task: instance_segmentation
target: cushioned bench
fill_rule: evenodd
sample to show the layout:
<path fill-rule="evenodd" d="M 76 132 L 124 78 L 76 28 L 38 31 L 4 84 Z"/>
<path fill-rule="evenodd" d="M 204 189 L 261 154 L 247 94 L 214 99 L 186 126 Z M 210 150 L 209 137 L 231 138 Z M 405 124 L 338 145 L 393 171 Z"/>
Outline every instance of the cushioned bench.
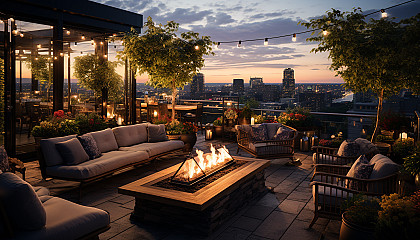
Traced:
<path fill-rule="evenodd" d="M 93 132 L 80 136 L 73 135 L 46 139 L 41 140 L 40 147 L 41 152 L 39 160 L 42 174 L 44 178 L 48 177 L 67 180 L 79 181 L 82 183 L 94 180 L 106 175 L 127 167 L 147 163 L 158 157 L 184 149 L 184 143 L 179 140 L 168 140 L 164 125 L 156 125 L 144 123 L 133 125 L 116 127 L 116 128 Z"/>

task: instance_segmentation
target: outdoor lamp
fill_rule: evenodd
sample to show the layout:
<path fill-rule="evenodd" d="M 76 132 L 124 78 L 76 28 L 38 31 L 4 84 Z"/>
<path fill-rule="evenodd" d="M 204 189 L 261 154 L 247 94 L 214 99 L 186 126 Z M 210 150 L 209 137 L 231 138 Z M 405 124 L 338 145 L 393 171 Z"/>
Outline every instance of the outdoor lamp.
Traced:
<path fill-rule="evenodd" d="M 408 136 L 406 132 L 402 132 L 399 137 L 402 139 L 407 139 Z"/>
<path fill-rule="evenodd" d="M 211 128 L 207 129 L 206 128 L 205 135 L 205 140 L 212 140 L 213 138 L 213 132 Z"/>
<path fill-rule="evenodd" d="M 255 118 L 253 117 L 251 117 L 251 125 L 254 125 L 255 123 Z"/>
<path fill-rule="evenodd" d="M 158 113 L 155 109 L 153 115 L 155 117 L 159 116 L 158 115 Z"/>

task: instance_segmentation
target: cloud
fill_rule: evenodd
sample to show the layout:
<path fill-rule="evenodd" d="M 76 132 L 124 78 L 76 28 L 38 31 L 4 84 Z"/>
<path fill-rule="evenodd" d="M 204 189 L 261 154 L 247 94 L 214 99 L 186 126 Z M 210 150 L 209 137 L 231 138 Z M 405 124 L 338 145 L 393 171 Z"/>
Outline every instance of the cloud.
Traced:
<path fill-rule="evenodd" d="M 214 12 L 210 10 L 206 10 L 200 11 L 198 9 L 190 8 L 176 8 L 175 11 L 167 13 L 167 14 L 160 16 L 162 17 L 172 21 L 174 21 L 181 24 L 188 24 L 205 19 L 208 16 Z"/>
<path fill-rule="evenodd" d="M 223 25 L 235 22 L 235 21 L 232 17 L 232 16 L 222 12 L 221 13 L 217 13 L 216 16 L 212 16 L 212 15 L 207 16 L 207 24 L 214 25 Z"/>

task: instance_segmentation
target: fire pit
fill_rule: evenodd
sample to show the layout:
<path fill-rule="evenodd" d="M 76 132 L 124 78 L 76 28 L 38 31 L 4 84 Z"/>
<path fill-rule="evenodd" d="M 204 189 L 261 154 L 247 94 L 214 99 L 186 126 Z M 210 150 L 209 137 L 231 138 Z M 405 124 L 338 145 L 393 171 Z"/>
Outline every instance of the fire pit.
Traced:
<path fill-rule="evenodd" d="M 234 160 L 223 147 L 216 147 L 208 155 L 199 151 L 196 157 L 191 156 L 184 162 L 118 188 L 119 193 L 136 197 L 135 207 L 131 217 L 135 220 L 158 223 L 163 226 L 172 225 L 208 235 L 224 223 L 240 209 L 259 198 L 267 191 L 264 179 L 264 169 L 271 163 L 266 160 L 236 156 Z M 201 162 L 202 159 L 212 158 L 215 154 L 224 156 L 225 161 L 208 168 L 203 166 L 210 166 L 209 162 Z M 194 174 L 189 171 L 183 171 L 190 168 Z"/>
<path fill-rule="evenodd" d="M 171 183 L 185 185 L 190 186 L 200 181 L 225 168 L 233 164 L 234 160 L 225 146 L 215 148 L 212 144 L 210 148 L 211 153 L 204 154 L 204 152 L 200 150 L 196 150 L 197 155 L 195 158 L 191 153 L 181 165 L 175 173 L 171 179 Z"/>

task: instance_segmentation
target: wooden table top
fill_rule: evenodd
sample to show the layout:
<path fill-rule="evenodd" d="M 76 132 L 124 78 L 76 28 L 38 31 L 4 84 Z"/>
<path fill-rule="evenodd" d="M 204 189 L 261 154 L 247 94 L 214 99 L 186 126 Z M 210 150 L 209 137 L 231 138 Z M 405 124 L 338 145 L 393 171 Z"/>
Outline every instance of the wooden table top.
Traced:
<path fill-rule="evenodd" d="M 196 110 L 197 108 L 197 106 L 193 105 L 176 105 L 175 108 L 176 111 L 187 111 Z M 143 108 L 147 108 L 148 104 L 146 103 L 141 103 L 141 107 Z M 169 110 L 171 110 L 173 105 L 169 104 L 167 105 Z M 151 104 L 149 105 L 157 107 L 159 105 L 155 104 Z"/>

